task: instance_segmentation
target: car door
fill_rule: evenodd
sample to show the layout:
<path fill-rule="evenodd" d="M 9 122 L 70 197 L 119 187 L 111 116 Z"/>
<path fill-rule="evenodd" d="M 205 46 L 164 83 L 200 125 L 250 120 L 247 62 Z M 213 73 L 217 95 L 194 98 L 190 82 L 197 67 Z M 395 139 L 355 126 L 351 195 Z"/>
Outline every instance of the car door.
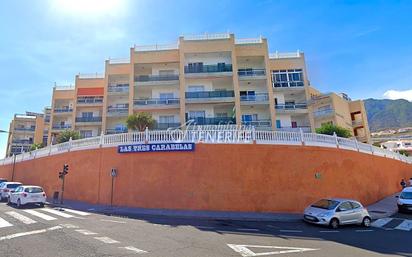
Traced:
<path fill-rule="evenodd" d="M 356 216 L 354 213 L 353 207 L 349 201 L 345 201 L 340 204 L 337 209 L 337 213 L 341 224 L 348 224 L 352 223 L 356 221 Z"/>
<path fill-rule="evenodd" d="M 359 203 L 352 201 L 350 202 L 353 208 L 354 214 L 354 218 L 356 221 L 356 223 L 362 223 L 363 219 L 363 208 Z"/>
<path fill-rule="evenodd" d="M 13 203 L 17 203 L 17 200 L 19 196 L 19 194 L 22 190 L 23 189 L 22 187 L 18 187 L 15 191 L 16 192 L 11 193 L 10 196 L 10 201 Z"/>

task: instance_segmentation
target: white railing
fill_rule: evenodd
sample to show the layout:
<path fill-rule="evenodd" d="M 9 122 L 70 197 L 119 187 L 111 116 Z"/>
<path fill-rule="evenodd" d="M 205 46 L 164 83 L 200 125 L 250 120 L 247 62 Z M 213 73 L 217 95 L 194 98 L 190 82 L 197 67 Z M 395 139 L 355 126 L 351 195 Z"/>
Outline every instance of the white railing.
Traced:
<path fill-rule="evenodd" d="M 361 152 L 393 159 L 412 164 L 412 157 L 407 157 L 398 153 L 356 141 L 356 139 L 340 138 L 341 137 L 311 133 L 305 133 L 301 130 L 297 132 L 256 130 L 250 126 L 240 127 L 215 126 L 207 128 L 182 130 L 178 129 L 172 130 L 147 130 L 143 132 L 136 132 L 106 135 L 95 137 L 71 141 L 24 153 L 16 156 L 15 161 L 19 162 L 67 152 L 88 149 L 93 149 L 103 147 L 113 147 L 124 144 L 164 143 L 173 142 L 187 142 L 217 144 L 221 143 L 228 144 L 254 144 L 291 145 L 314 146 L 336 148 Z M 0 160 L 0 166 L 14 163 L 14 157 L 10 157 Z"/>
<path fill-rule="evenodd" d="M 106 76 L 104 74 L 94 73 L 87 74 L 83 74 L 79 73 L 78 76 L 79 79 L 102 79 Z"/>
<path fill-rule="evenodd" d="M 229 39 L 230 37 L 230 33 L 215 33 L 211 34 L 205 33 L 204 34 L 194 35 L 184 35 L 183 38 L 185 40 L 194 40 L 192 41 L 201 40 L 210 40 L 225 39 Z"/>
<path fill-rule="evenodd" d="M 298 50 L 295 52 L 284 52 L 282 53 L 277 51 L 274 53 L 269 54 L 269 58 L 271 59 L 275 59 L 290 58 L 299 58 L 301 54 L 302 53 Z"/>
<path fill-rule="evenodd" d="M 248 44 L 259 44 L 263 42 L 262 37 L 258 37 L 260 38 L 245 38 L 235 39 L 235 44 L 241 44 L 239 45 Z"/>
<path fill-rule="evenodd" d="M 109 61 L 109 64 L 126 64 L 130 63 L 130 59 L 128 58 L 111 58 L 107 61 Z"/>
<path fill-rule="evenodd" d="M 139 46 L 135 45 L 134 47 L 134 51 L 137 52 L 156 51 L 170 50 L 174 50 L 178 49 L 178 44 L 176 43 L 172 44 L 164 44 L 146 45 Z"/>
<path fill-rule="evenodd" d="M 74 90 L 75 88 L 75 86 L 74 85 L 70 85 L 62 86 L 55 85 L 53 88 L 55 89 L 53 90 L 59 90 L 57 91 L 66 90 Z"/>

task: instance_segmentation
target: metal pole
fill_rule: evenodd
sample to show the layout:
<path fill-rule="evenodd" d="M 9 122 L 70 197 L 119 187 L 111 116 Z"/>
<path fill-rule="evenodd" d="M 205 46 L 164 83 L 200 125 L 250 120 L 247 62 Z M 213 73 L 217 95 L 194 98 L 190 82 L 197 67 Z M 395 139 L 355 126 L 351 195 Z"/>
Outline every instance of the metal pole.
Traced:
<path fill-rule="evenodd" d="M 112 176 L 111 185 L 111 200 L 110 205 L 112 208 L 113 204 L 113 197 L 114 183 L 114 176 Z"/>
<path fill-rule="evenodd" d="M 60 204 L 63 204 L 64 195 L 64 191 L 65 179 L 65 175 L 63 175 L 62 180 L 62 187 L 61 191 L 62 191 Z"/>
<path fill-rule="evenodd" d="M 15 165 L 16 163 L 16 154 L 12 155 L 14 156 L 13 161 L 12 172 L 12 176 L 11 181 L 14 181 Z"/>

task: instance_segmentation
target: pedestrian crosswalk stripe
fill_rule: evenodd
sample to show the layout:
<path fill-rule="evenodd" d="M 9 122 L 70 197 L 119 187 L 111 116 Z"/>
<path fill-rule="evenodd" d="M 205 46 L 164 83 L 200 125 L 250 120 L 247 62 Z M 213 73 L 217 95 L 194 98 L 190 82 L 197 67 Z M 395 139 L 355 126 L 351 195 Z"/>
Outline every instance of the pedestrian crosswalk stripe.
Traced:
<path fill-rule="evenodd" d="M 132 246 L 127 246 L 125 247 L 118 247 L 121 248 L 126 249 L 134 252 L 139 254 L 146 253 L 148 252 L 143 250 L 142 250 Z"/>
<path fill-rule="evenodd" d="M 39 212 L 34 210 L 23 210 L 26 212 L 34 216 L 38 217 L 47 221 L 55 220 L 57 219 L 53 217 Z"/>
<path fill-rule="evenodd" d="M 392 221 L 392 218 L 381 218 L 383 219 L 379 219 L 375 221 L 370 225 L 373 227 L 382 227 L 387 224 L 391 221 Z"/>
<path fill-rule="evenodd" d="M 90 231 L 83 229 L 79 229 L 75 230 L 75 231 L 84 235 L 94 235 L 98 234 L 98 233 Z"/>
<path fill-rule="evenodd" d="M 44 211 L 60 216 L 66 218 L 68 218 L 75 217 L 71 215 L 57 210 L 45 208 L 41 210 Z"/>
<path fill-rule="evenodd" d="M 89 213 L 88 213 L 76 210 L 68 209 L 64 209 L 65 211 L 70 212 L 74 214 L 75 214 L 82 216 L 86 216 L 91 214 Z"/>
<path fill-rule="evenodd" d="M 404 220 L 403 222 L 396 227 L 394 228 L 397 229 L 407 231 L 411 231 L 412 229 L 412 220 Z"/>
<path fill-rule="evenodd" d="M 36 221 L 21 214 L 14 211 L 10 211 L 5 213 L 16 219 L 20 221 L 25 224 L 31 224 L 36 223 Z"/>
<path fill-rule="evenodd" d="M 96 239 L 104 243 L 110 244 L 119 243 L 121 242 L 115 240 L 108 237 L 93 237 Z"/>
<path fill-rule="evenodd" d="M 0 228 L 14 226 L 12 224 L 5 220 L 1 218 L 0 219 Z"/>

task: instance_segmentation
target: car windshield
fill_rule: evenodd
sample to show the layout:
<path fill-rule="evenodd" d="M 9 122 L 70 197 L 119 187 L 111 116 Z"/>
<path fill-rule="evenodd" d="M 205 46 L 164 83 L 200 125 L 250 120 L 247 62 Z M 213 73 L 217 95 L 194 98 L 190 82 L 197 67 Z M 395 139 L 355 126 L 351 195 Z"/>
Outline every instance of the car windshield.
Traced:
<path fill-rule="evenodd" d="M 43 189 L 38 187 L 28 187 L 30 188 L 26 188 L 25 191 L 25 192 L 30 193 L 39 193 L 43 192 Z"/>
<path fill-rule="evenodd" d="M 16 188 L 22 185 L 20 184 L 9 184 L 5 187 L 10 188 Z"/>
<path fill-rule="evenodd" d="M 311 207 L 319 208 L 328 210 L 332 210 L 332 209 L 336 208 L 339 203 L 338 201 L 331 200 L 327 199 L 323 199 L 311 205 Z"/>
<path fill-rule="evenodd" d="M 402 192 L 400 196 L 401 199 L 412 199 L 412 192 Z"/>

